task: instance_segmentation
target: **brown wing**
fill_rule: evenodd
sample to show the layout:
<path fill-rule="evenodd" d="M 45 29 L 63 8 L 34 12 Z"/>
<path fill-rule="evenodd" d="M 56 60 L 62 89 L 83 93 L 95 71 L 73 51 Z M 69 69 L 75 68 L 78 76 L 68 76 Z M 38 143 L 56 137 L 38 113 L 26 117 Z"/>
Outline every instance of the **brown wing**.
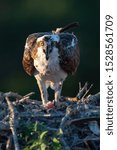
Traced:
<path fill-rule="evenodd" d="M 31 56 L 31 52 L 33 47 L 35 43 L 37 38 L 37 34 L 31 34 L 33 35 L 29 35 L 26 41 L 26 45 L 24 50 L 23 59 L 22 61 L 23 67 L 27 74 L 32 75 L 33 75 L 35 68 L 33 64 L 33 58 Z"/>
<path fill-rule="evenodd" d="M 23 60 L 22 61 L 23 67 L 27 74 L 32 75 L 33 75 L 33 74 L 35 70 L 35 68 L 33 64 L 33 59 L 35 56 L 33 55 L 36 55 L 36 51 L 35 46 L 37 38 L 42 36 L 46 34 L 52 34 L 49 32 L 43 32 L 41 33 L 36 33 L 29 35 L 26 41 L 26 43 L 23 56 Z"/>
<path fill-rule="evenodd" d="M 76 71 L 80 61 L 80 53 L 78 45 L 78 41 L 75 35 L 68 33 L 61 33 L 59 34 L 60 38 L 59 52 L 60 56 L 60 65 L 63 70 L 69 74 L 73 74 Z"/>

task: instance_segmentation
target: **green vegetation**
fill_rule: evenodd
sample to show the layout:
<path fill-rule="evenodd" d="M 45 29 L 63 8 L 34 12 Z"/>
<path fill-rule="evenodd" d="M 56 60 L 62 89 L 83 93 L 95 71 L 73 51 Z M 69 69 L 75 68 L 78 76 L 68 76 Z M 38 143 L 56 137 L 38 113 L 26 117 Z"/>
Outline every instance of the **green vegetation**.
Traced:
<path fill-rule="evenodd" d="M 22 145 L 22 149 L 25 150 L 63 150 L 62 147 L 61 143 L 60 142 L 60 136 L 62 133 L 62 131 L 61 131 L 58 133 L 51 132 L 47 130 L 42 123 L 40 124 L 36 122 L 36 123 L 28 125 L 29 126 L 25 126 L 23 123 L 20 128 L 18 137 L 19 139 L 20 145 Z"/>

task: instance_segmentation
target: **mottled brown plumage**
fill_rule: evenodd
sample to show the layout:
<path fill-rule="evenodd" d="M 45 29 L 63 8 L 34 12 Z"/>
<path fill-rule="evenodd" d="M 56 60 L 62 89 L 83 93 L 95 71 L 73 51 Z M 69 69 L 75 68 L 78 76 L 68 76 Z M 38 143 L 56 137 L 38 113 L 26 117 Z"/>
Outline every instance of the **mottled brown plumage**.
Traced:
<path fill-rule="evenodd" d="M 65 33 L 61 33 L 60 36 L 60 40 L 61 42 L 59 43 L 60 51 L 59 50 L 60 58 L 60 65 L 61 67 L 66 73 L 71 74 L 75 73 L 79 64 L 80 60 L 80 53 L 78 45 L 78 42 L 76 38 L 73 34 Z M 71 43 L 73 39 L 74 38 L 75 45 L 74 46 L 74 47 L 71 44 Z M 74 50 L 72 49 L 74 48 Z"/>
<path fill-rule="evenodd" d="M 49 86 L 53 89 L 55 90 L 55 101 L 59 100 L 63 82 L 67 76 L 68 74 L 72 74 L 76 72 L 78 66 L 80 61 L 80 54 L 78 45 L 78 41 L 75 35 L 67 32 L 62 32 L 72 27 L 77 26 L 77 22 L 69 25 L 64 28 L 57 28 L 57 30 L 56 31 L 48 32 L 36 33 L 29 35 L 26 41 L 26 43 L 22 62 L 23 64 L 24 70 L 30 75 L 34 75 L 36 79 L 41 93 L 41 97 L 44 105 L 45 104 L 46 104 L 48 100 L 47 87 Z"/>

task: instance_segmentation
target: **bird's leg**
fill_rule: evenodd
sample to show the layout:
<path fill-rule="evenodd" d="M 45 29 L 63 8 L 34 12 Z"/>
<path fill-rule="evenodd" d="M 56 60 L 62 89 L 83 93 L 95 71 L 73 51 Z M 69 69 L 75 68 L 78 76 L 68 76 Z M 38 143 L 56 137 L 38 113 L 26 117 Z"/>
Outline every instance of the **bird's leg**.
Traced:
<path fill-rule="evenodd" d="M 41 97 L 43 105 L 45 105 L 48 101 L 48 94 L 46 86 L 44 81 L 42 80 L 37 80 L 37 82 L 41 95 Z"/>
<path fill-rule="evenodd" d="M 56 86 L 55 91 L 55 100 L 54 100 L 56 105 L 59 106 L 59 100 L 61 95 L 62 87 L 63 82 L 59 82 Z"/>

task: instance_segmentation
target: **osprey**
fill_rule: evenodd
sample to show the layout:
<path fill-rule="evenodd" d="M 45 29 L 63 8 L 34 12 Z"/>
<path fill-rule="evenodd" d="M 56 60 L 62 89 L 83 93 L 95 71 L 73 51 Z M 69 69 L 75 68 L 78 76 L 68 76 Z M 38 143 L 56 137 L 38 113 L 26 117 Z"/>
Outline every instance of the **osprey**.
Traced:
<path fill-rule="evenodd" d="M 29 35 L 26 41 L 23 57 L 22 64 L 23 62 L 23 67 L 27 74 L 32 75 L 35 77 L 40 90 L 42 102 L 44 106 L 47 106 L 48 102 L 48 94 L 47 89 L 48 87 L 52 88 L 55 92 L 54 102 L 58 104 L 60 99 L 63 82 L 68 75 L 71 74 L 75 73 L 79 64 L 80 59 L 79 56 L 79 50 L 77 37 L 72 33 L 73 34 L 64 31 L 74 27 L 78 26 L 77 22 L 70 24 L 62 28 L 58 28 L 55 30 L 51 32 L 44 32 L 36 33 Z"/>

